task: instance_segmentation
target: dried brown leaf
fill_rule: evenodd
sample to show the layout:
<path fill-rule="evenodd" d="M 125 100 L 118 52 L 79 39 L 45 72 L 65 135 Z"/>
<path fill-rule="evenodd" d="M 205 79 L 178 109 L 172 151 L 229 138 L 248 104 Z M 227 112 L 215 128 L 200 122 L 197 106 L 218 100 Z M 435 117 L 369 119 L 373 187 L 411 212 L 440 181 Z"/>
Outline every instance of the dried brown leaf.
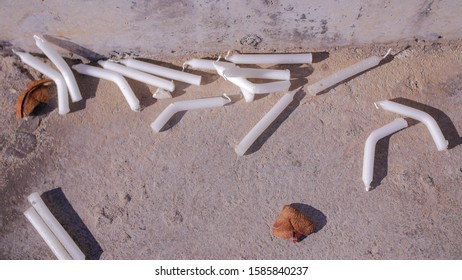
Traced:
<path fill-rule="evenodd" d="M 18 99 L 15 107 L 16 109 L 16 114 L 17 118 L 23 118 L 29 115 L 35 108 L 37 106 L 41 103 L 48 103 L 49 96 L 48 93 L 48 89 L 47 84 L 53 81 L 49 79 L 41 79 L 43 80 L 34 81 L 30 82 L 28 86 L 21 94 Z"/>
<path fill-rule="evenodd" d="M 315 231 L 316 227 L 314 223 L 300 211 L 289 205 L 285 205 L 279 214 L 273 226 L 273 234 L 281 238 L 286 239 L 292 238 L 295 243 L 300 237 L 309 235 Z"/>

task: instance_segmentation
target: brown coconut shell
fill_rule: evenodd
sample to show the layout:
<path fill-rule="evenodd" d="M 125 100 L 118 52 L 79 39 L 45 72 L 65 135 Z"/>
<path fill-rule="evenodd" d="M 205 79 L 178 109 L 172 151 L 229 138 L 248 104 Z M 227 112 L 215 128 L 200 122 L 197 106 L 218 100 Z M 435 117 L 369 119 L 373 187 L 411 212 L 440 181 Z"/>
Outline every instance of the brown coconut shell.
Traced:
<path fill-rule="evenodd" d="M 306 236 L 312 233 L 316 230 L 315 224 L 307 217 L 302 213 L 293 207 L 289 205 L 285 205 L 277 217 L 273 227 L 272 231 L 274 235 L 284 239 L 288 239 L 292 238 L 294 242 L 302 236 Z"/>
<path fill-rule="evenodd" d="M 15 107 L 16 109 L 16 114 L 17 118 L 23 118 L 28 116 L 35 108 L 37 106 L 41 103 L 48 103 L 49 96 L 48 93 L 48 87 L 45 85 L 53 81 L 49 79 L 41 79 L 43 80 L 34 81 L 30 82 L 28 86 L 21 94 L 18 99 Z"/>

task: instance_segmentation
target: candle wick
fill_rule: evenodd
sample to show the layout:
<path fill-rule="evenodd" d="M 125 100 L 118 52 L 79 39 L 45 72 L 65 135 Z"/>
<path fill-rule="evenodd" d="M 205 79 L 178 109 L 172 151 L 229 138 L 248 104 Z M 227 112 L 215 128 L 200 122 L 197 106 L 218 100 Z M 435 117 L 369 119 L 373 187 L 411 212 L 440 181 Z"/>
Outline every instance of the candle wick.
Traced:
<path fill-rule="evenodd" d="M 386 58 L 389 54 L 390 55 L 392 48 L 389 48 L 387 52 L 383 57 L 382 59 Z"/>

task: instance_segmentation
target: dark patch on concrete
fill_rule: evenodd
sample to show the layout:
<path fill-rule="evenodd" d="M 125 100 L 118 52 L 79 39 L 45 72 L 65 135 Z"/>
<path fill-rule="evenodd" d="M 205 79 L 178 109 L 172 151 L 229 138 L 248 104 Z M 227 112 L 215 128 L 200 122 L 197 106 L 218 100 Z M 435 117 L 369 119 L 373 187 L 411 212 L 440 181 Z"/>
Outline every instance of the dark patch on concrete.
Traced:
<path fill-rule="evenodd" d="M 10 42 L 2 40 L 0 40 L 0 54 L 3 55 L 7 55 L 5 54 L 11 55 L 12 53 L 12 44 Z"/>
<path fill-rule="evenodd" d="M 451 97 L 462 96 L 462 74 L 457 74 L 459 75 L 454 76 L 443 82 L 438 86 L 443 90 L 444 94 L 445 93 Z"/>
<path fill-rule="evenodd" d="M 301 20 L 306 20 L 307 19 L 305 14 L 303 13 L 300 17 Z"/>
<path fill-rule="evenodd" d="M 254 47 L 255 49 L 263 40 L 259 35 L 255 34 L 248 34 L 240 39 L 239 41 L 241 45 L 245 45 Z"/>
<path fill-rule="evenodd" d="M 432 6 L 434 2 L 434 0 L 430 0 L 432 1 L 427 1 L 427 3 L 425 3 L 423 9 L 420 10 L 419 15 L 420 18 L 424 18 L 429 16 L 432 10 Z"/>
<path fill-rule="evenodd" d="M 288 6 L 283 9 L 286 11 L 290 11 L 294 10 L 294 7 L 291 5 Z"/>
<path fill-rule="evenodd" d="M 358 13 L 356 20 L 360 20 L 358 19 L 361 18 L 363 14 L 362 15 L 363 7 L 364 6 L 361 6 Z"/>
<path fill-rule="evenodd" d="M 328 31 L 327 22 L 328 24 L 327 20 L 323 19 L 322 21 L 321 19 L 321 34 L 325 34 Z"/>
<path fill-rule="evenodd" d="M 5 150 L 4 154 L 7 158 L 12 156 L 20 159 L 24 158 L 29 154 L 34 151 L 37 144 L 36 136 L 31 133 L 22 131 L 16 131 L 13 141 L 9 147 Z"/>

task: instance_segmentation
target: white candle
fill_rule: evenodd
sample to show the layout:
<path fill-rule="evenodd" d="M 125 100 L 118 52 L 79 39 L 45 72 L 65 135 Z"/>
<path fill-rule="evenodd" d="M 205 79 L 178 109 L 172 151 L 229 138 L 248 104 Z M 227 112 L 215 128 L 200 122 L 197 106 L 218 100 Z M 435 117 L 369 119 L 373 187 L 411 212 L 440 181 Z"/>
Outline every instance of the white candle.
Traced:
<path fill-rule="evenodd" d="M 110 61 L 103 61 L 101 60 L 97 62 L 105 69 L 113 71 L 118 73 L 129 78 L 157 87 L 167 90 L 171 92 L 174 91 L 175 87 L 173 81 L 171 81 L 157 77 L 123 65 Z"/>
<path fill-rule="evenodd" d="M 201 76 L 188 73 L 168 68 L 145 62 L 129 58 L 130 59 L 124 59 L 119 62 L 131 68 L 139 70 L 144 72 L 179 81 L 195 85 L 200 85 L 201 81 Z"/>
<path fill-rule="evenodd" d="M 113 71 L 108 70 L 92 66 L 81 64 L 73 65 L 73 69 L 82 74 L 83 74 L 103 79 L 109 80 L 117 84 L 132 110 L 137 112 L 140 111 L 140 105 L 139 101 L 133 92 L 131 88 L 128 83 L 123 76 Z"/>
<path fill-rule="evenodd" d="M 281 81 L 259 84 L 253 83 L 244 78 L 236 77 L 228 77 L 223 74 L 230 69 L 234 69 L 239 67 L 229 63 L 224 63 L 220 61 L 215 61 L 213 64 L 218 74 L 239 87 L 239 88 L 244 89 L 248 92 L 252 94 L 263 94 L 280 91 L 287 91 L 290 86 L 290 81 Z"/>
<path fill-rule="evenodd" d="M 390 49 L 384 57 L 373 56 L 359 62 L 355 64 L 341 70 L 313 84 L 308 86 L 307 90 L 310 94 L 315 95 L 347 79 L 365 71 L 377 65 L 390 53 Z"/>
<path fill-rule="evenodd" d="M 51 231 L 33 207 L 31 207 L 24 212 L 25 216 L 33 226 L 55 255 L 59 260 L 71 260 L 72 258 L 63 246 L 56 237 Z"/>
<path fill-rule="evenodd" d="M 235 148 L 236 153 L 241 156 L 245 154 L 245 153 L 249 148 L 255 141 L 269 126 L 282 112 L 293 100 L 295 94 L 300 88 L 285 94 L 280 99 L 272 108 L 248 133 L 242 140 Z"/>
<path fill-rule="evenodd" d="M 370 190 L 370 185 L 373 179 L 373 174 L 375 158 L 375 153 L 376 143 L 381 139 L 402 129 L 407 127 L 408 123 L 402 118 L 399 118 L 384 126 L 373 131 L 369 136 L 366 141 L 364 151 L 363 170 L 362 175 L 362 179 L 366 188 L 366 192 Z"/>
<path fill-rule="evenodd" d="M 34 37 L 36 44 L 43 52 L 55 65 L 61 73 L 66 83 L 69 90 L 72 101 L 75 102 L 80 101 L 82 98 L 80 91 L 74 76 L 69 66 L 53 47 L 52 45 L 38 35 L 34 35 Z"/>
<path fill-rule="evenodd" d="M 260 69 L 240 68 L 236 67 L 234 68 L 226 69 L 223 74 L 224 76 L 228 78 L 232 77 L 251 78 L 267 79 L 274 80 L 290 80 L 290 70 L 282 70 L 264 69 Z"/>
<path fill-rule="evenodd" d="M 85 256 L 83 253 L 59 222 L 56 219 L 45 204 L 38 193 L 36 192 L 28 196 L 28 200 L 43 220 L 48 227 L 64 247 L 72 258 L 78 260 L 84 260 Z"/>
<path fill-rule="evenodd" d="M 30 66 L 43 74 L 53 80 L 56 85 L 57 89 L 58 103 L 58 113 L 61 115 L 67 114 L 70 110 L 69 105 L 68 90 L 64 79 L 62 75 L 57 71 L 51 67 L 28 53 L 16 51 L 13 50 L 14 53 L 19 56 L 22 61 L 26 64 Z"/>
<path fill-rule="evenodd" d="M 425 124 L 431 135 L 439 151 L 445 150 L 448 146 L 448 142 L 445 138 L 440 128 L 434 118 L 427 113 L 417 109 L 401 104 L 387 100 L 375 102 L 376 108 L 381 108 L 388 111 L 403 115 L 408 117 L 419 121 Z"/>
<path fill-rule="evenodd" d="M 159 132 L 165 125 L 170 118 L 176 113 L 181 111 L 190 110 L 210 108 L 215 107 L 220 107 L 232 101 L 226 96 L 223 97 L 218 97 L 206 98 L 191 100 L 180 101 L 172 103 L 157 117 L 155 121 L 151 123 L 151 127 L 155 132 Z"/>
<path fill-rule="evenodd" d="M 229 55 L 229 52 L 225 59 L 232 62 L 236 64 L 297 64 L 312 63 L 312 53 L 288 54 L 235 54 Z"/>
<path fill-rule="evenodd" d="M 183 69 L 187 66 L 189 66 L 195 69 L 208 70 L 216 70 L 214 64 L 215 61 L 216 63 L 216 60 L 200 59 L 193 59 L 186 61 L 183 65 Z M 227 62 L 219 62 L 230 66 L 234 66 L 234 64 Z"/>

